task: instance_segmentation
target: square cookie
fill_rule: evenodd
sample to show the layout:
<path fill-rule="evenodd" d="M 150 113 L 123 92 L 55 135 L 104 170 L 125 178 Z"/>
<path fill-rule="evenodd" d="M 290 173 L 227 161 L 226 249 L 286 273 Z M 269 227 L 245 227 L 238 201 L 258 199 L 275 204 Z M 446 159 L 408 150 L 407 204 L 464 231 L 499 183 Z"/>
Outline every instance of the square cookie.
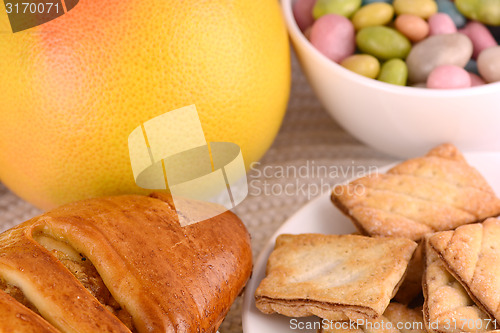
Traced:
<path fill-rule="evenodd" d="M 500 215 L 500 201 L 481 174 L 467 162 L 463 156 L 453 145 L 445 144 L 432 149 L 428 154 L 422 157 L 408 160 L 397 165 L 384 174 L 373 174 L 353 181 L 349 184 L 335 187 L 331 197 L 334 204 L 351 219 L 362 234 L 374 236 L 385 236 L 404 237 L 419 241 L 425 234 L 437 231 L 452 230 L 462 225 L 481 221 L 489 217 Z"/>
<path fill-rule="evenodd" d="M 426 266 L 423 283 L 423 289 L 425 301 L 423 309 L 426 327 L 429 332 L 442 333 L 477 332 L 486 332 L 494 330 L 496 325 L 485 312 L 480 309 L 469 296 L 467 292 L 463 287 L 446 268 L 446 264 L 441 259 L 436 251 L 430 246 L 428 242 L 425 242 L 426 248 L 425 247 Z"/>
<path fill-rule="evenodd" d="M 462 226 L 453 231 L 440 232 L 430 236 L 428 240 L 430 246 L 437 254 L 442 261 L 445 268 L 463 287 L 470 297 L 479 308 L 488 314 L 490 318 L 500 320 L 500 219 L 490 218 L 484 222 Z"/>
<path fill-rule="evenodd" d="M 280 235 L 276 241 L 275 249 L 270 256 L 267 267 L 267 276 L 262 281 L 255 294 L 257 308 L 264 313 L 279 313 L 287 316 L 298 317 L 314 315 L 334 321 L 365 319 L 373 319 L 382 315 L 400 285 L 417 244 L 409 239 L 397 238 L 372 238 L 355 235 L 338 235 L 303 234 L 299 235 Z"/>

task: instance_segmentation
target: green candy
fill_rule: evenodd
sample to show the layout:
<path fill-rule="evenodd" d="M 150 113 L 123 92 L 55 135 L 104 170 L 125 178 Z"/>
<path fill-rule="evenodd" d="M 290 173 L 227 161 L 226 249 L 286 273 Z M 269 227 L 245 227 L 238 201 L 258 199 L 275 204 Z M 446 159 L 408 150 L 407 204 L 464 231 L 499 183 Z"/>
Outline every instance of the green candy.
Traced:
<path fill-rule="evenodd" d="M 406 64 L 403 60 L 397 58 L 389 60 L 383 64 L 381 68 L 380 73 L 377 79 L 380 81 L 396 85 L 406 86 L 408 74 L 408 70 Z"/>
<path fill-rule="evenodd" d="M 470 19 L 477 20 L 476 8 L 478 1 L 476 0 L 455 0 L 455 4 L 458 10 L 465 16 Z"/>
<path fill-rule="evenodd" d="M 324 15 L 329 14 L 336 14 L 344 16 L 348 18 L 352 16 L 361 6 L 362 0 L 318 0 L 315 5 L 313 9 L 313 18 L 317 19 Z"/>
<path fill-rule="evenodd" d="M 383 26 L 373 26 L 361 29 L 356 36 L 356 43 L 359 49 L 363 52 L 374 56 L 380 59 L 385 60 L 396 58 L 405 59 L 411 48 L 411 42 L 403 35 L 394 29 Z"/>
<path fill-rule="evenodd" d="M 458 10 L 465 16 L 470 19 L 479 21 L 487 25 L 500 26 L 500 0 L 456 0 L 455 4 Z"/>

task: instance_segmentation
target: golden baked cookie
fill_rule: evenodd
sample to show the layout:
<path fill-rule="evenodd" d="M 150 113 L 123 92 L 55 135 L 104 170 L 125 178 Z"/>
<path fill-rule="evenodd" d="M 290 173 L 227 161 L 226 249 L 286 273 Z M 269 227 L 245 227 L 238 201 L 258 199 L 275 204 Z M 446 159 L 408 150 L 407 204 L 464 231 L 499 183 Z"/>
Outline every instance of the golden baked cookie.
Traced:
<path fill-rule="evenodd" d="M 462 226 L 453 231 L 439 232 L 429 237 L 429 244 L 436 252 L 443 262 L 446 268 L 464 288 L 475 303 L 493 319 L 500 320 L 500 219 L 491 218 L 481 223 Z"/>
<path fill-rule="evenodd" d="M 409 263 L 406 276 L 397 293 L 394 298 L 396 302 L 407 305 L 413 300 L 421 293 L 422 289 L 422 279 L 425 267 L 424 263 L 423 254 L 423 242 L 420 242 L 417 248 L 414 253 L 412 258 Z"/>
<path fill-rule="evenodd" d="M 425 299 L 424 306 L 424 319 L 428 332 L 443 333 L 476 332 L 487 332 L 493 330 L 496 326 L 485 312 L 480 309 L 469 296 L 467 292 L 457 280 L 447 270 L 445 264 L 440 258 L 438 254 L 426 241 L 426 248 L 425 252 L 426 262 L 426 268 L 423 283 L 423 290 Z"/>
<path fill-rule="evenodd" d="M 421 239 L 425 234 L 437 231 L 450 230 L 462 225 L 481 221 L 489 217 L 500 215 L 500 201 L 481 174 L 474 168 L 468 164 L 463 156 L 453 145 L 445 144 L 432 149 L 426 156 L 408 160 L 397 165 L 384 174 L 373 174 L 353 181 L 346 185 L 334 187 L 331 198 L 334 204 L 351 219 L 358 229 L 365 235 L 404 237 L 417 241 Z"/>
<path fill-rule="evenodd" d="M 372 319 L 379 317 L 385 310 L 400 285 L 417 244 L 409 239 L 397 238 L 375 238 L 353 235 L 336 235 L 303 234 L 299 235 L 280 235 L 276 241 L 275 249 L 270 256 L 267 267 L 267 275 L 255 292 L 256 307 L 264 313 L 278 313 L 288 316 L 297 317 L 313 315 L 335 321 L 363 318 Z"/>

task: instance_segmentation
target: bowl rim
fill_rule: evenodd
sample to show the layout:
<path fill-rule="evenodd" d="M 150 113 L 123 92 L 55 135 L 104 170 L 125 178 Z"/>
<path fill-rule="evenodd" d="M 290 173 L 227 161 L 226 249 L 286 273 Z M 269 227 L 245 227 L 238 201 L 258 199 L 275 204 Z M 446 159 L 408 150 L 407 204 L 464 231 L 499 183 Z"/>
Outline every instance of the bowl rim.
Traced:
<path fill-rule="evenodd" d="M 432 89 L 408 86 L 400 86 L 368 78 L 353 72 L 343 67 L 337 63 L 329 59 L 313 46 L 298 27 L 293 14 L 292 5 L 297 0 L 280 0 L 283 13 L 288 32 L 292 40 L 295 47 L 300 47 L 304 48 L 313 56 L 315 61 L 335 72 L 362 85 L 378 90 L 395 94 L 405 95 L 419 97 L 447 98 L 454 97 L 464 97 L 490 94 L 495 92 L 500 93 L 500 82 L 489 83 L 481 86 L 457 89 Z"/>

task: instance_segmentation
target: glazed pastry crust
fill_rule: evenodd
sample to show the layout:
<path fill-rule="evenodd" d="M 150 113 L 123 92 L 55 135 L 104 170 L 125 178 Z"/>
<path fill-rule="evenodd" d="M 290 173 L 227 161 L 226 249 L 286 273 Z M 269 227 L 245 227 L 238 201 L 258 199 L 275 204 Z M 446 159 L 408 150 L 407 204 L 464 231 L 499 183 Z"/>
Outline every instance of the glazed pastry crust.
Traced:
<path fill-rule="evenodd" d="M 256 291 L 256 307 L 265 313 L 277 313 L 296 317 L 312 315 L 335 321 L 353 319 L 372 319 L 382 315 L 401 282 L 417 244 L 411 240 L 399 238 L 372 238 L 354 235 L 335 235 L 303 234 L 301 235 L 282 235 L 278 237 L 275 248 L 268 261 L 267 275 Z"/>
<path fill-rule="evenodd" d="M 28 221 L 0 235 L 0 277 L 20 288 L 45 319 L 58 329 L 65 332 L 131 332 L 116 317 L 94 298 L 52 253 L 35 241 L 34 236 L 40 233 L 65 242 L 92 262 L 114 299 L 131 314 L 135 328 L 139 332 L 215 332 L 234 300 L 242 290 L 251 273 L 252 261 L 249 236 L 243 224 L 233 213 L 227 212 L 208 220 L 185 227 L 180 227 L 170 196 L 154 193 L 151 197 L 130 195 L 87 200 L 64 206 Z M 11 298 L 8 302 L 0 302 L 0 314 L 17 303 Z M 5 322 L 0 322 L 0 331 L 4 331 Z"/>
<path fill-rule="evenodd" d="M 0 290 L 0 332 L 12 332 L 35 333 L 60 333 L 60 331 L 55 328 L 44 320 L 41 317 L 19 303 L 7 294 Z"/>
<path fill-rule="evenodd" d="M 408 160 L 397 165 L 384 174 L 373 174 L 356 180 L 346 185 L 338 186 L 333 190 L 331 198 L 334 204 L 349 217 L 363 234 L 374 236 L 383 236 L 406 237 L 418 242 L 425 234 L 437 231 L 450 230 L 462 225 L 480 221 L 500 214 L 500 201 L 480 173 L 468 164 L 461 153 L 453 145 L 445 144 L 435 148 L 423 157 Z"/>

